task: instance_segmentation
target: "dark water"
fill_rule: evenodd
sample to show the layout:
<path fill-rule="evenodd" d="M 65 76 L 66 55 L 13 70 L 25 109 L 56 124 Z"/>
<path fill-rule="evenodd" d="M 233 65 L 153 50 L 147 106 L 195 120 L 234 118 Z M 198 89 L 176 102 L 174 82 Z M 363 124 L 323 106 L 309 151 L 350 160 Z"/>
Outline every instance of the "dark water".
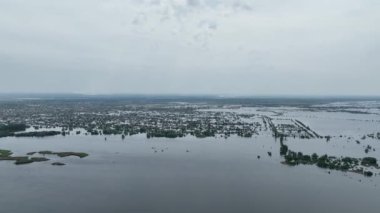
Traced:
<path fill-rule="evenodd" d="M 326 173 L 327 171 L 312 167 L 303 166 L 291 168 L 280 164 L 280 158 L 277 153 L 279 145 L 270 138 L 255 138 L 251 139 L 231 138 L 227 140 L 221 139 L 201 139 L 188 138 L 171 140 L 167 139 L 158 139 L 148 140 L 140 136 L 127 138 L 124 142 L 118 137 L 111 137 L 106 141 L 101 137 L 77 136 L 59 137 L 36 139 L 5 138 L 0 140 L 0 148 L 13 150 L 17 154 L 24 154 L 30 151 L 48 150 L 59 151 L 84 151 L 90 153 L 89 157 L 82 159 L 73 157 L 62 159 L 54 159 L 50 162 L 36 163 L 28 165 L 16 166 L 9 162 L 0 162 L 0 202 L 1 212 L 23 213 L 28 212 L 89 212 L 93 213 L 116 212 L 176 212 L 288 212 L 378 212 L 380 208 L 380 198 L 379 177 L 368 179 L 355 174 L 347 174 L 339 172 Z M 57 160 L 66 163 L 64 167 L 54 167 L 49 164 Z M 273 156 L 269 158 L 266 151 L 273 151 Z M 257 154 L 262 157 L 257 160 Z"/>

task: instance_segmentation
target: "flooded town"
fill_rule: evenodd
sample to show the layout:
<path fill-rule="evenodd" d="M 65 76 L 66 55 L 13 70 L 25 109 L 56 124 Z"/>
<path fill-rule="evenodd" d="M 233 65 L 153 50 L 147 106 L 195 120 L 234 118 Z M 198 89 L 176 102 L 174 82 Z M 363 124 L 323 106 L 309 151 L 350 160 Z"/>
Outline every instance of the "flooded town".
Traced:
<path fill-rule="evenodd" d="M 72 135 L 101 136 L 106 140 L 111 136 L 125 140 L 134 135 L 144 135 L 147 139 L 154 138 L 180 138 L 184 137 L 203 138 L 212 137 L 227 141 L 232 136 L 250 138 L 253 144 L 259 137 L 266 137 L 273 138 L 273 145 L 278 147 L 278 150 L 268 150 L 267 154 L 271 156 L 273 152 L 279 153 L 283 158 L 282 163 L 289 166 L 306 165 L 314 165 L 325 169 L 359 173 L 370 177 L 379 173 L 376 150 L 380 141 L 380 106 L 379 102 L 364 101 L 345 106 L 321 105 L 311 103 L 304 105 L 285 101 L 283 105 L 276 106 L 269 98 L 266 103 L 255 104 L 255 100 L 250 100 L 244 104 L 229 103 L 237 100 L 221 99 L 206 99 L 202 102 L 190 98 L 188 102 L 177 102 L 163 98 L 149 103 L 138 103 L 141 99 L 119 99 L 115 98 L 111 100 L 29 100 L 5 101 L 1 103 L 1 116 L 0 137 L 26 137 L 39 138 L 53 136 L 63 137 Z M 302 147 L 307 145 L 299 145 L 302 141 L 306 144 L 310 142 L 322 147 L 339 142 L 342 147 L 342 152 L 337 155 L 331 155 L 311 150 L 304 153 Z M 2 160 L 14 160 L 16 164 L 23 164 L 46 161 L 48 158 L 20 156 L 12 157 L 10 150 L 2 150 Z M 344 153 L 345 146 L 351 147 L 353 143 L 356 147 L 357 153 L 350 157 L 351 152 Z M 349 121 L 349 125 L 340 131 L 342 119 Z M 50 155 L 54 153 L 39 151 L 26 154 Z M 376 104 L 365 106 L 354 104 L 367 104 Z M 333 118 L 339 115 L 339 121 Z M 349 132 L 345 128 L 352 128 Z M 317 123 L 315 127 L 311 124 Z"/>

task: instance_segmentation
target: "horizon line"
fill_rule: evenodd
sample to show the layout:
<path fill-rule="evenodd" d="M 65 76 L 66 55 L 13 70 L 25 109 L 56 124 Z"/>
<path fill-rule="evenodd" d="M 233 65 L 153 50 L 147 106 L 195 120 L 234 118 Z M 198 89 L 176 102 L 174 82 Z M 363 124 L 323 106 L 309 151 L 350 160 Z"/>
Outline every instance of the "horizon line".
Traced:
<path fill-rule="evenodd" d="M 144 97 L 202 97 L 225 98 L 267 98 L 265 97 L 274 98 L 279 98 L 283 97 L 290 98 L 380 98 L 380 95 L 360 94 L 254 94 L 250 95 L 244 94 L 218 94 L 206 93 L 202 94 L 198 93 L 91 93 L 69 92 L 0 92 L 0 96 L 71 96 L 94 97 L 109 97 L 114 96 L 135 97 L 139 96 Z"/>

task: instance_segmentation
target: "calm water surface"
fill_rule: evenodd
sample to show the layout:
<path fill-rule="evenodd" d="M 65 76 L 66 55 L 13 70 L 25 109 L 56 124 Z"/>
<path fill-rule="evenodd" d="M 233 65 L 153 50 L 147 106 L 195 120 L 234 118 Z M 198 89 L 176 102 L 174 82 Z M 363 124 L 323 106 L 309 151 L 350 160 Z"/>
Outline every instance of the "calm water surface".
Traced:
<path fill-rule="evenodd" d="M 72 157 L 59 159 L 52 156 L 50 162 L 35 163 L 28 165 L 16 166 L 10 162 L 0 162 L 0 200 L 1 212 L 23 213 L 28 212 L 89 212 L 93 213 L 116 212 L 156 212 L 160 213 L 213 212 L 269 212 L 348 212 L 378 212 L 380 208 L 380 177 L 366 178 L 359 175 L 332 171 L 330 174 L 313 166 L 288 167 L 280 163 L 279 144 L 270 137 L 217 139 L 197 139 L 189 137 L 180 139 L 147 139 L 141 135 L 122 139 L 118 137 L 109 137 L 105 142 L 104 137 L 84 136 L 51 137 L 42 139 L 24 138 L 0 138 L 0 148 L 12 150 L 16 155 L 34 151 L 48 150 L 57 151 L 81 151 L 89 153 L 89 157 L 82 159 Z M 50 166 L 55 160 L 68 164 L 62 167 Z M 267 155 L 268 151 L 273 153 L 272 158 Z"/>

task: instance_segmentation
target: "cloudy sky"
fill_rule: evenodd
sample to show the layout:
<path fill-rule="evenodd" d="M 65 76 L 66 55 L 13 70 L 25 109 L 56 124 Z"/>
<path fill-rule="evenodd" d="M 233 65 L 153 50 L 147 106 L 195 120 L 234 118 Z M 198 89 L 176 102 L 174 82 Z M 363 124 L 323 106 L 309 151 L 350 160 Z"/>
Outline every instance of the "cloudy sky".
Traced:
<path fill-rule="evenodd" d="M 380 95 L 380 0 L 168 0 L 0 0 L 0 92 L 69 92 L 93 94 L 115 93 L 150 94 L 208 94 L 255 95 Z"/>

